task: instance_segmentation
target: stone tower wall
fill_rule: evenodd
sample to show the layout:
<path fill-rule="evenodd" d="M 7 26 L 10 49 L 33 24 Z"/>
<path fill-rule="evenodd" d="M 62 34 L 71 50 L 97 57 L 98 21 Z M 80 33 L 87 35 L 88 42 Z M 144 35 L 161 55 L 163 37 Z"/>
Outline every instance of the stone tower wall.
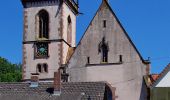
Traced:
<path fill-rule="evenodd" d="M 46 63 L 48 66 L 48 73 L 40 73 L 39 78 L 45 80 L 54 78 L 54 72 L 57 71 L 60 66 L 65 63 L 66 58 L 69 45 L 68 45 L 66 40 L 67 36 L 67 34 L 65 31 L 67 28 L 66 22 L 67 20 L 67 16 L 70 15 L 72 20 L 72 26 L 73 30 L 71 34 L 73 35 L 72 42 L 73 43 L 69 46 L 75 46 L 75 38 L 76 16 L 68 6 L 64 3 L 59 7 L 59 1 L 58 3 L 57 0 L 52 2 L 44 1 L 36 3 L 28 3 L 24 9 L 24 23 L 23 52 L 23 80 L 29 80 L 31 77 L 31 73 L 37 73 L 37 64 L 41 64 Z M 48 41 L 48 47 L 49 57 L 41 59 L 38 59 L 34 57 L 34 44 L 37 42 L 39 42 L 36 24 L 36 16 L 40 10 L 44 10 L 48 12 L 49 16 L 49 39 L 45 41 Z"/>

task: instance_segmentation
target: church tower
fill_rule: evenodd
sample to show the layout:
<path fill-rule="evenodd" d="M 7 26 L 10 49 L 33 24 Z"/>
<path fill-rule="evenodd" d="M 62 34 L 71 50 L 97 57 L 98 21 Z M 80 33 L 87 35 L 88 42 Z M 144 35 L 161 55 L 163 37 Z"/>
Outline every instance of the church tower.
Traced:
<path fill-rule="evenodd" d="M 43 81 L 52 80 L 54 77 L 54 72 L 58 70 L 61 66 L 61 65 L 66 63 L 67 55 L 68 50 L 69 52 L 69 48 L 75 47 L 76 43 L 76 15 L 78 15 L 78 2 L 73 0 L 22 0 L 22 2 L 24 9 L 24 22 L 23 43 L 23 64 L 22 68 L 23 74 L 23 79 L 24 81 L 28 81 L 30 80 L 32 75 L 38 75 L 39 79 Z"/>

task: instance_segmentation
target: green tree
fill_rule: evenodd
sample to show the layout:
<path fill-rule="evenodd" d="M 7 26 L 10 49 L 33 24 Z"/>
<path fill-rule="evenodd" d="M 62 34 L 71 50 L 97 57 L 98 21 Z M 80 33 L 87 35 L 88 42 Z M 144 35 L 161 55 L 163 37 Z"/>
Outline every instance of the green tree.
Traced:
<path fill-rule="evenodd" d="M 13 64 L 9 62 L 9 61 L 4 58 L 0 57 L 0 82 L 20 82 L 21 80 L 22 75 L 21 72 L 21 64 Z"/>

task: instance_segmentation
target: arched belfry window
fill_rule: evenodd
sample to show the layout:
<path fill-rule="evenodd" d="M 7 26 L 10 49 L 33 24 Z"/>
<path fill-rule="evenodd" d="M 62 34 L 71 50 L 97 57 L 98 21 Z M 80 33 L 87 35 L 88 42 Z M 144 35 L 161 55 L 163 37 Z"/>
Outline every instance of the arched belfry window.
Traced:
<path fill-rule="evenodd" d="M 105 37 L 103 37 L 102 41 L 99 43 L 98 52 L 101 53 L 101 61 L 104 62 L 108 62 L 108 55 L 109 47 L 107 42 L 106 44 Z"/>
<path fill-rule="evenodd" d="M 47 11 L 43 10 L 39 11 L 38 15 L 37 18 L 38 16 L 37 21 L 38 25 L 37 26 L 38 28 L 39 38 L 44 38 L 48 39 L 49 37 L 49 15 Z"/>
<path fill-rule="evenodd" d="M 70 45 L 71 44 L 72 38 L 72 21 L 70 16 L 68 16 L 67 21 L 68 26 L 67 27 L 67 41 Z"/>

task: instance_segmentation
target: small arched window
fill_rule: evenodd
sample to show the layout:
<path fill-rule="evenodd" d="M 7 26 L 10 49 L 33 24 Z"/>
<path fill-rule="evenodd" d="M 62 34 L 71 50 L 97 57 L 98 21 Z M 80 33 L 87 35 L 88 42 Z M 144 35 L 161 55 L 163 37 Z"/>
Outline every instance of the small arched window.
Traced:
<path fill-rule="evenodd" d="M 47 64 L 43 64 L 44 73 L 45 71 L 47 74 L 48 70 L 48 65 Z"/>
<path fill-rule="evenodd" d="M 38 30 L 39 34 L 39 38 L 44 38 L 48 39 L 49 37 L 49 15 L 47 11 L 43 10 L 41 10 L 38 14 L 38 20 L 37 18 L 38 22 L 38 25 L 37 25 L 39 32 Z"/>
<path fill-rule="evenodd" d="M 42 73 L 41 64 L 38 64 L 37 67 L 37 71 L 38 73 Z"/>
<path fill-rule="evenodd" d="M 115 89 L 113 89 L 111 90 L 112 87 L 107 86 L 105 87 L 104 100 L 113 100 L 113 95 L 115 95 Z"/>
<path fill-rule="evenodd" d="M 42 64 L 43 63 L 37 65 L 37 73 L 48 73 L 48 65 L 46 63 Z"/>
<path fill-rule="evenodd" d="M 67 27 L 67 41 L 71 46 L 72 36 L 72 21 L 70 16 L 68 16 L 67 21 L 68 26 Z"/>

